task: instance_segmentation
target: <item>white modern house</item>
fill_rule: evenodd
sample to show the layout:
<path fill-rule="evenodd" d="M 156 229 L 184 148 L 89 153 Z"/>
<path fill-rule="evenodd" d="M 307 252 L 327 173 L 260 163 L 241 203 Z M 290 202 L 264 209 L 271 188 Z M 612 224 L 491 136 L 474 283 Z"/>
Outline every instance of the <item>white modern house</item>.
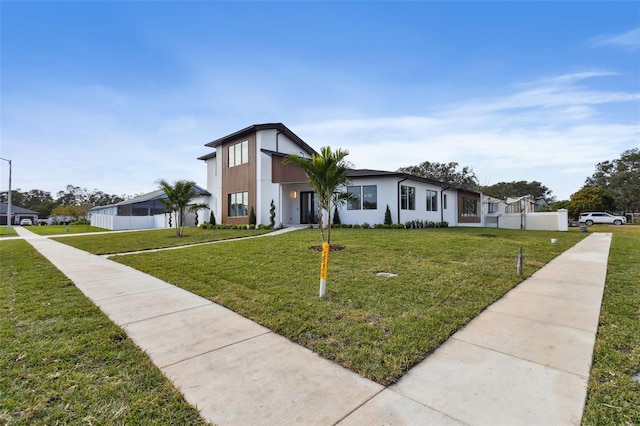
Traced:
<path fill-rule="evenodd" d="M 255 211 L 257 223 L 269 224 L 271 204 L 275 207 L 275 223 L 287 225 L 312 224 L 317 222 L 316 199 L 303 171 L 293 164 L 282 164 L 286 155 L 297 155 L 309 159 L 317 152 L 282 123 L 268 123 L 250 126 L 210 142 L 204 145 L 215 150 L 199 158 L 207 163 L 207 190 L 210 194 L 208 204 L 220 224 L 248 224 L 251 208 Z M 346 224 L 383 223 L 385 211 L 388 204 L 394 224 L 415 220 L 439 222 L 446 221 L 451 226 L 482 226 L 481 194 L 446 183 L 402 173 L 363 169 L 354 169 L 349 172 L 350 183 L 346 189 L 358 199 L 341 207 L 339 211 L 341 222 Z"/>

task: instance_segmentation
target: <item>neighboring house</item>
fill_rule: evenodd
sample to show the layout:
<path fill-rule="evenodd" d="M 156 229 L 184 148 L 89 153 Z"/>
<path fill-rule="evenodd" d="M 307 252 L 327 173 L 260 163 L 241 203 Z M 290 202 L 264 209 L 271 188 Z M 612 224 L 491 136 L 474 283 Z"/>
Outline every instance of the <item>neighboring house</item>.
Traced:
<path fill-rule="evenodd" d="M 484 226 L 489 227 L 498 227 L 498 222 L 501 215 L 505 214 L 507 205 L 504 200 L 483 194 L 482 197 L 482 214 Z"/>
<path fill-rule="evenodd" d="M 525 195 L 520 197 L 508 197 L 505 202 L 506 204 L 505 213 L 531 213 L 537 211 L 536 199 L 529 195 Z"/>
<path fill-rule="evenodd" d="M 317 223 L 317 206 L 316 197 L 302 169 L 290 164 L 282 164 L 286 155 L 298 155 L 307 159 L 318 153 L 282 123 L 269 123 L 251 126 L 205 144 L 216 151 L 198 158 L 207 163 L 207 188 L 211 195 L 208 204 L 220 223 L 231 224 L 248 224 L 251 207 L 255 209 L 257 223 L 268 224 L 270 220 L 270 208 L 272 201 L 275 208 L 275 223 L 289 225 Z M 341 221 L 346 224 L 383 223 L 386 206 L 389 205 L 394 223 L 404 223 L 412 220 L 447 221 L 452 226 L 464 225 L 481 227 L 480 193 L 463 189 L 450 184 L 402 173 L 362 169 L 349 171 L 350 184 L 345 190 L 358 197 L 358 201 L 342 206 L 339 211 Z"/>
<path fill-rule="evenodd" d="M 33 224 L 38 224 L 38 219 L 39 213 L 35 211 L 17 206 L 12 204 L 11 209 L 11 214 L 13 218 L 11 222 L 12 225 L 19 225 L 22 219 L 31 219 Z M 7 225 L 8 203 L 0 203 L 0 226 Z"/>
<path fill-rule="evenodd" d="M 112 230 L 162 228 L 169 227 L 169 216 L 163 201 L 168 197 L 161 189 L 114 204 L 103 206 L 97 206 L 90 209 L 89 214 L 92 225 Z M 199 211 L 197 216 L 191 212 L 185 215 L 185 226 L 194 226 L 196 222 L 201 223 L 209 219 L 209 210 L 205 211 Z M 202 204 L 208 204 L 210 193 L 196 185 L 194 196 L 191 200 L 191 205 Z M 172 218 L 171 226 L 175 228 L 175 222 Z"/>

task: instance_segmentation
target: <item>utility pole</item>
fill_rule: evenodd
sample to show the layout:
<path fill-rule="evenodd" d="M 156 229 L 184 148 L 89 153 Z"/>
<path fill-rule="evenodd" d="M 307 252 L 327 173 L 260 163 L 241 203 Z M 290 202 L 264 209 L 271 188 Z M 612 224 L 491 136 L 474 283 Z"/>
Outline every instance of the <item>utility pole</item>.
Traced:
<path fill-rule="evenodd" d="M 9 164 L 9 182 L 8 197 L 7 220 L 7 234 L 11 236 L 11 211 L 12 205 L 11 200 L 12 194 L 11 187 L 12 165 L 12 160 L 7 159 L 3 158 L 0 158 L 0 159 L 8 162 Z"/>

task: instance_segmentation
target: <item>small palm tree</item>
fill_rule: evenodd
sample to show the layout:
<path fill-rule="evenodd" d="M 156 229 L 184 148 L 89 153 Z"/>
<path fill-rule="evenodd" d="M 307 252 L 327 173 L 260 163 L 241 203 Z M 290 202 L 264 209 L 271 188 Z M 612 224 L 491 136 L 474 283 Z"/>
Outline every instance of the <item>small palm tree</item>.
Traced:
<path fill-rule="evenodd" d="M 174 182 L 173 185 L 169 183 L 166 180 L 162 179 L 158 181 L 159 188 L 167 195 L 167 199 L 162 200 L 168 210 L 172 211 L 176 218 L 176 233 L 177 237 L 183 237 L 183 225 L 185 212 L 194 193 L 195 186 L 195 182 L 186 180 L 179 180 Z"/>
<path fill-rule="evenodd" d="M 325 241 L 323 221 L 323 211 L 327 211 L 327 225 L 331 225 L 331 211 L 337 206 L 345 202 L 350 198 L 350 194 L 346 192 L 340 192 L 339 188 L 347 185 L 348 181 L 348 171 L 352 165 L 344 158 L 350 153 L 346 150 L 339 149 L 333 152 L 329 146 L 321 148 L 321 155 L 314 154 L 310 160 L 306 158 L 295 155 L 289 155 L 284 159 L 284 163 L 291 163 L 298 166 L 303 169 L 308 179 L 309 184 L 316 194 L 318 199 L 318 222 L 321 233 L 321 237 L 323 244 Z M 331 226 L 327 226 L 327 237 L 326 241 L 330 243 Z"/>

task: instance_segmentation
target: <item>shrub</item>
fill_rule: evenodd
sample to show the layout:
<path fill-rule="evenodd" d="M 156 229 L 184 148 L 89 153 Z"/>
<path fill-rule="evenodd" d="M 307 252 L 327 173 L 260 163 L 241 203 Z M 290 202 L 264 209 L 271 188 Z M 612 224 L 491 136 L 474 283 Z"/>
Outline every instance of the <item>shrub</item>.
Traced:
<path fill-rule="evenodd" d="M 213 226 L 217 225 L 216 224 L 216 221 L 215 216 L 212 210 L 210 213 L 209 223 Z"/>
<path fill-rule="evenodd" d="M 353 227 L 353 229 L 361 229 L 361 225 L 357 224 L 355 224 L 351 227 Z"/>
<path fill-rule="evenodd" d="M 392 223 L 392 221 L 390 209 L 388 204 L 387 204 L 384 217 L 384 224 L 387 225 L 391 225 Z"/>
<path fill-rule="evenodd" d="M 274 201 L 272 198 L 270 205 L 270 227 L 273 228 L 275 227 L 275 206 Z"/>
<path fill-rule="evenodd" d="M 370 229 L 371 227 L 369 223 L 366 222 L 362 224 L 362 228 L 365 229 Z"/>
<path fill-rule="evenodd" d="M 335 207 L 334 210 L 333 221 L 333 225 L 341 225 L 341 221 L 337 207 Z"/>
<path fill-rule="evenodd" d="M 249 224 L 255 226 L 256 222 L 256 216 L 255 211 L 253 206 L 252 206 L 250 211 L 249 220 Z"/>

